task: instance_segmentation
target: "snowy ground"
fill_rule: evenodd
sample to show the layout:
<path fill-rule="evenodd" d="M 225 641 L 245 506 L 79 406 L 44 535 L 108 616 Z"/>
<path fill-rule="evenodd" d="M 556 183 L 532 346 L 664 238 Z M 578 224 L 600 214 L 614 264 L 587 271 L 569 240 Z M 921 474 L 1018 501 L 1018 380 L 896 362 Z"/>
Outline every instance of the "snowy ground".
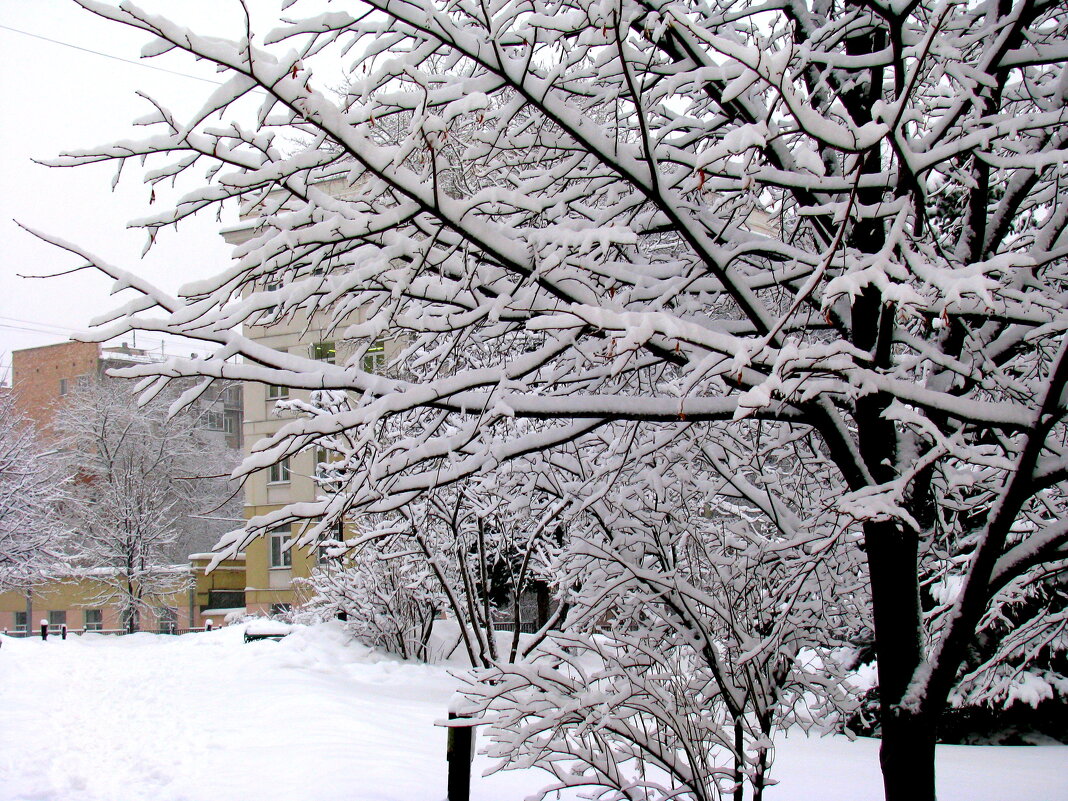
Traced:
<path fill-rule="evenodd" d="M 444 715 L 455 682 L 443 668 L 400 663 L 348 642 L 333 625 L 297 630 L 283 641 L 242 644 L 240 627 L 176 638 L 142 634 L 119 638 L 92 636 L 49 641 L 4 639 L 0 654 L 0 801 L 305 801 L 441 801 L 445 794 L 444 732 L 433 723 Z M 941 801 L 1068 801 L 1068 747 L 941 747 L 938 766 Z M 881 798 L 875 741 L 789 737 L 779 742 L 775 775 L 783 784 L 767 793 L 768 801 L 875 801 Z M 518 801 L 538 788 L 544 775 L 532 770 L 477 777 L 488 763 L 477 758 L 472 796 L 477 801 Z"/>

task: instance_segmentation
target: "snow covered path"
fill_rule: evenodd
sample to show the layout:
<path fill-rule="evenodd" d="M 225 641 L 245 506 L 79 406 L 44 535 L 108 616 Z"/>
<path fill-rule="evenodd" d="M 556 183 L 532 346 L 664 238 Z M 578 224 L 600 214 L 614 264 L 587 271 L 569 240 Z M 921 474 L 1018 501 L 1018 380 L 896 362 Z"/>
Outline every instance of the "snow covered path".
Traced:
<path fill-rule="evenodd" d="M 347 642 L 335 627 L 299 629 L 282 642 L 242 643 L 240 627 L 175 638 L 143 634 L 120 638 L 90 637 L 48 641 L 3 639 L 0 664 L 0 801 L 351 801 L 441 801 L 445 793 L 444 732 L 432 724 L 443 715 L 455 683 L 443 668 L 399 663 Z M 1068 801 L 1068 747 L 986 748 L 942 747 L 938 756 L 941 801 Z M 875 801 L 881 797 L 875 741 L 790 737 L 780 742 L 775 774 L 783 784 L 767 794 L 769 801 Z M 522 770 L 473 781 L 473 801 L 518 801 L 544 783 L 545 774 Z M 487 764 L 477 760 L 476 777 Z"/>

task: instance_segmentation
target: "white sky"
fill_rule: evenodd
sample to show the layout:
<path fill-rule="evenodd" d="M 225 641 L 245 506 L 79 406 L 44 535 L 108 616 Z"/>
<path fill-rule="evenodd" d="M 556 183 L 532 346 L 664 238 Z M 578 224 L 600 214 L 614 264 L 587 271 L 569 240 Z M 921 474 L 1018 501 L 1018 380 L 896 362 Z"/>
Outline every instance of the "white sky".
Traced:
<path fill-rule="evenodd" d="M 0 188 L 0 377 L 7 383 L 11 350 L 63 341 L 96 315 L 119 304 L 108 296 L 108 280 L 86 273 L 45 280 L 20 279 L 19 274 L 40 274 L 76 266 L 79 260 L 33 238 L 14 224 L 13 219 L 83 246 L 105 260 L 132 270 L 172 291 L 188 280 L 217 272 L 229 256 L 215 224 L 209 218 L 162 235 L 146 259 L 140 259 L 145 235 L 125 228 L 127 220 L 146 214 L 148 190 L 128 167 L 116 192 L 110 192 L 113 167 L 96 165 L 74 169 L 55 169 L 34 164 L 31 159 L 49 158 L 63 151 L 139 135 L 129 122 L 149 110 L 146 102 L 134 96 L 137 90 L 146 91 L 181 115 L 195 110 L 212 86 L 202 80 L 170 74 L 74 48 L 78 47 L 138 62 L 144 34 L 99 19 L 66 0 L 0 0 Z M 221 26 L 240 21 L 237 0 L 144 0 L 142 6 L 159 6 L 191 27 L 225 33 Z M 144 63 L 215 80 L 213 70 L 170 54 Z M 9 28 L 75 45 L 71 48 L 15 32 Z M 159 341 L 138 336 L 138 345 L 159 348 Z M 190 350 L 170 343 L 169 352 Z"/>

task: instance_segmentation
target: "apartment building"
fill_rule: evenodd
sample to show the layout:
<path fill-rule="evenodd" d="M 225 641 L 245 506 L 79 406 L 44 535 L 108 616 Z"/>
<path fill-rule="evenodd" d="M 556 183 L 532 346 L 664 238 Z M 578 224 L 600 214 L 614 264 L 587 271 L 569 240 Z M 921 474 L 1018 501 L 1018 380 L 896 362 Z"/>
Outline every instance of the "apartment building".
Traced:
<path fill-rule="evenodd" d="M 109 587 L 119 575 L 115 570 L 99 569 L 66 574 L 60 571 L 48 579 L 29 588 L 0 592 L 0 631 L 17 634 L 38 632 L 42 620 L 56 633 L 65 625 L 70 633 L 114 633 L 127 630 L 118 605 L 108 600 L 113 594 Z M 209 574 L 206 569 L 213 555 L 209 553 L 191 554 L 188 564 L 173 565 L 167 569 L 174 575 L 174 590 L 149 597 L 146 604 L 151 609 L 141 612 L 140 628 L 143 632 L 178 633 L 192 629 L 203 629 L 210 620 L 213 627 L 223 627 L 232 616 L 244 616 L 245 567 L 243 554 L 223 561 Z"/>
<path fill-rule="evenodd" d="M 301 523 L 279 528 L 249 544 L 245 552 L 245 565 L 247 573 L 246 606 L 249 614 L 282 614 L 303 604 L 308 599 L 308 591 L 299 580 L 309 578 L 319 557 L 318 550 L 287 547 L 292 538 L 301 534 Z M 249 519 L 274 511 L 290 503 L 313 501 L 322 493 L 315 477 L 318 466 L 325 462 L 327 456 L 317 449 L 309 449 L 247 478 L 245 485 L 245 518 Z M 329 326 L 326 320 L 298 314 L 286 319 L 245 326 L 244 333 L 259 344 L 284 352 L 338 364 L 347 364 L 356 352 L 356 342 L 342 340 L 343 326 Z M 292 414 L 279 409 L 279 402 L 295 399 L 306 400 L 309 391 L 245 382 L 243 393 L 243 439 L 247 448 L 277 431 Z M 364 354 L 364 370 L 382 370 L 398 346 L 396 342 L 382 340 Z M 231 245 L 241 244 L 253 234 L 249 224 L 240 224 L 223 232 L 224 239 Z M 319 187 L 337 196 L 343 196 L 345 183 L 325 180 Z M 267 284 L 266 290 L 276 289 L 278 285 Z"/>

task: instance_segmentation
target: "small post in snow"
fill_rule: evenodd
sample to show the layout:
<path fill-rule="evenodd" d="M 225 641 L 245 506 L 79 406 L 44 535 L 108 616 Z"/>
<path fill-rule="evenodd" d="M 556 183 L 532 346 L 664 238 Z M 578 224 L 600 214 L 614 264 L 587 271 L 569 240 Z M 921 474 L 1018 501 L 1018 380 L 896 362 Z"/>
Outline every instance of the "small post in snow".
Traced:
<path fill-rule="evenodd" d="M 448 772 L 447 785 L 447 801 L 469 801 L 471 767 L 474 755 L 474 723 L 460 708 L 465 699 L 458 697 L 453 699 L 448 714 L 449 721 L 464 720 L 461 724 L 448 726 L 447 753 Z"/>
<path fill-rule="evenodd" d="M 47 640 L 48 634 L 48 622 L 45 618 L 40 621 L 40 627 L 41 637 L 43 641 Z"/>
<path fill-rule="evenodd" d="M 205 631 L 208 632 L 212 631 L 213 625 L 213 620 L 208 618 L 205 622 Z"/>
<path fill-rule="evenodd" d="M 67 632 L 68 632 L 66 624 L 61 624 L 61 639 L 65 641 L 67 638 Z"/>

